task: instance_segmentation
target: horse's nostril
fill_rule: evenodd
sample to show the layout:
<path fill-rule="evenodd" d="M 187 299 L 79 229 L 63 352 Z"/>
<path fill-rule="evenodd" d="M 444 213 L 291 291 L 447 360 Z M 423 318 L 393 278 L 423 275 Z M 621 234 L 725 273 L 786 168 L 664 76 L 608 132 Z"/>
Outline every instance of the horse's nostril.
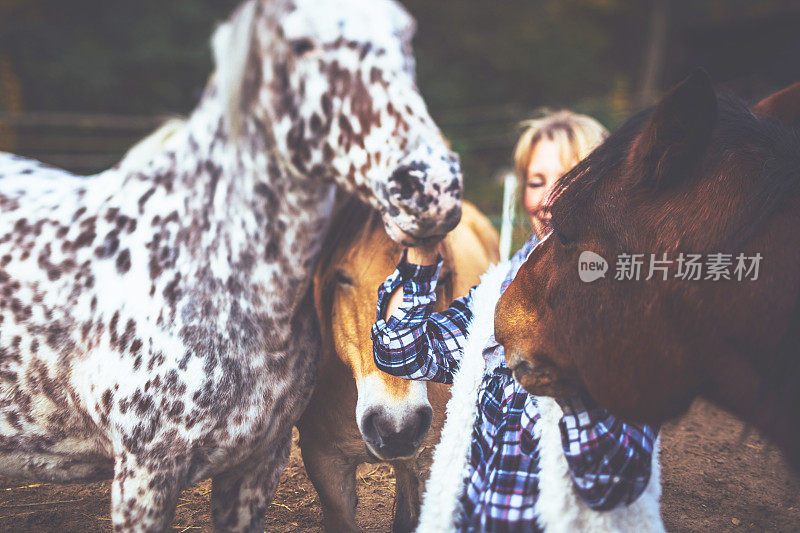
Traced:
<path fill-rule="evenodd" d="M 424 182 L 427 175 L 428 165 L 422 162 L 414 162 L 398 167 L 392 174 L 389 179 L 391 193 L 398 196 L 402 200 L 409 200 L 412 196 L 421 194 L 424 190 Z"/>
<path fill-rule="evenodd" d="M 440 225 L 440 230 L 446 233 L 450 231 L 456 227 L 459 223 L 461 219 L 462 213 L 462 209 L 460 204 L 453 207 L 446 213 L 444 221 Z"/>
<path fill-rule="evenodd" d="M 415 448 L 420 445 L 430 429 L 432 422 L 432 408 L 429 406 L 425 406 L 418 409 L 416 413 L 417 422 L 416 427 L 416 434 L 413 440 L 413 444 Z"/>
<path fill-rule="evenodd" d="M 383 445 L 383 440 L 381 436 L 381 432 L 378 426 L 379 414 L 376 410 L 367 414 L 364 418 L 362 426 L 363 435 L 367 441 L 379 447 Z"/>

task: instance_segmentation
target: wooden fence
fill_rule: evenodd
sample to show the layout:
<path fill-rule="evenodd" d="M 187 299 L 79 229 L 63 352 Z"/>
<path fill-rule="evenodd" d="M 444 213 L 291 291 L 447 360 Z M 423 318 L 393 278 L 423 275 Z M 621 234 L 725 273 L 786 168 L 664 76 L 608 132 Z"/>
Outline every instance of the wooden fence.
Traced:
<path fill-rule="evenodd" d="M 132 145 L 170 117 L 161 115 L 145 116 L 93 114 L 57 112 L 21 112 L 17 113 L 0 113 L 0 150 L 25 155 L 80 174 L 93 173 L 113 165 Z M 498 105 L 443 111 L 435 117 L 445 133 L 449 133 L 462 152 L 462 157 L 496 159 L 498 155 L 506 159 L 518 132 L 516 127 L 520 119 L 530 116 L 530 112 L 513 105 Z"/>
<path fill-rule="evenodd" d="M 32 112 L 0 114 L 0 151 L 7 151 L 30 157 L 79 174 L 92 174 L 114 165 L 134 143 L 149 133 L 168 118 L 164 116 L 133 116 L 93 115 L 69 113 Z"/>

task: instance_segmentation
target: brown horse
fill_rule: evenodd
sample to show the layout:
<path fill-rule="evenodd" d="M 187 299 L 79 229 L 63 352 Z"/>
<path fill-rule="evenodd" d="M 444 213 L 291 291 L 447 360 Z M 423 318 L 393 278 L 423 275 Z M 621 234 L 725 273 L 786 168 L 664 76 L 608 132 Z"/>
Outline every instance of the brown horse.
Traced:
<path fill-rule="evenodd" d="M 797 120 L 800 103 L 800 83 L 750 108 L 734 97 L 716 95 L 708 75 L 699 70 L 673 89 L 652 109 L 639 113 L 560 181 L 551 209 L 553 233 L 534 250 L 496 306 L 496 338 L 506 347 L 506 360 L 525 389 L 535 394 L 561 397 L 582 388 L 613 413 L 637 421 L 659 423 L 684 412 L 697 395 L 705 397 L 745 419 L 771 437 L 785 451 L 794 465 L 800 464 L 800 309 L 798 299 L 800 288 L 800 137 Z M 604 277 L 582 282 L 579 269 L 592 267 L 580 254 L 591 250 L 612 264 Z M 688 254 L 701 254 L 701 280 L 685 278 Z M 628 275 L 632 254 L 645 254 L 640 280 Z M 713 263 L 729 261 L 728 279 L 715 280 Z M 651 275 L 652 253 L 664 268 Z M 749 272 L 737 271 L 740 255 Z M 594 268 L 602 268 L 602 262 L 594 258 Z"/>
<path fill-rule="evenodd" d="M 394 466 L 396 477 L 394 531 L 410 531 L 415 526 L 419 511 L 420 474 L 430 461 L 429 453 L 420 455 L 420 448 L 429 448 L 438 441 L 450 389 L 444 385 L 404 380 L 379 371 L 374 362 L 370 328 L 375 320 L 376 289 L 394 269 L 402 249 L 387 237 L 378 214 L 355 200 L 345 207 L 334 221 L 314 281 L 315 302 L 323 338 L 323 358 L 319 372 L 320 378 L 310 403 L 299 424 L 301 452 L 306 469 L 320 497 L 327 532 L 357 531 L 355 479 L 356 468 L 360 463 L 388 461 Z M 498 260 L 498 236 L 488 220 L 473 206 L 465 202 L 461 222 L 440 245 L 444 261 L 437 291 L 437 310 L 442 310 L 455 298 L 466 295 L 489 265 Z"/>

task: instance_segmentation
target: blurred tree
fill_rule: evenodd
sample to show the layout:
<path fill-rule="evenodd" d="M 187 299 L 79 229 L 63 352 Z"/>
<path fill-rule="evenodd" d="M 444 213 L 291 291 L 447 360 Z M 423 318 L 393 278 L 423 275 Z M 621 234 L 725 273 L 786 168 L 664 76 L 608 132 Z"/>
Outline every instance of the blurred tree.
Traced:
<path fill-rule="evenodd" d="M 491 116 L 491 106 L 504 107 L 507 114 L 543 106 L 596 106 L 596 99 L 619 99 L 619 87 L 640 91 L 646 80 L 660 92 L 662 83 L 673 83 L 675 65 L 684 63 L 686 31 L 703 32 L 703 28 L 797 9 L 797 0 L 582 0 L 507 0 L 491 3 L 480 0 L 439 1 L 405 0 L 406 5 L 419 21 L 416 43 L 420 84 L 434 111 L 485 109 Z M 192 107 L 211 69 L 208 40 L 215 22 L 224 18 L 239 0 L 140 0 L 136 2 L 113 0 L 0 0 L 0 52 L 12 62 L 24 89 L 25 99 L 31 109 L 153 113 L 185 111 Z M 654 31 L 661 36 L 657 48 L 668 55 L 661 66 L 645 59 Z M 667 31 L 660 15 L 671 5 L 672 22 Z"/>
<path fill-rule="evenodd" d="M 516 125 L 540 107 L 568 107 L 593 115 L 611 127 L 698 65 L 706 67 L 715 78 L 751 98 L 800 78 L 800 6 L 796 0 L 504 0 L 492 3 L 482 0 L 434 1 L 402 0 L 419 23 L 415 45 L 420 86 L 432 112 L 455 149 L 461 152 L 471 198 L 493 198 L 491 174 L 510 161 L 510 150 L 517 134 Z M 208 41 L 216 21 L 224 19 L 239 0 L 0 0 L 0 57 L 5 58 L 5 72 L 13 72 L 28 110 L 72 111 L 141 114 L 185 113 L 194 106 L 212 68 Z M 496 211 L 499 207 L 482 203 L 483 208 Z"/>
<path fill-rule="evenodd" d="M 133 113 L 185 112 L 190 109 L 200 93 L 211 68 L 208 40 L 215 20 L 223 19 L 238 1 L 234 0 L 140 0 L 136 2 L 117 0 L 35 0 L 15 1 L 4 0 L 0 12 L 0 52 L 11 58 L 23 83 L 26 101 L 30 108 L 38 110 L 63 110 Z"/>
<path fill-rule="evenodd" d="M 5 56 L 0 53 L 0 113 L 16 113 L 22 110 L 22 93 L 19 79 L 14 70 L 11 61 Z M 16 130 L 9 124 L 0 122 L 0 147 L 5 150 L 13 150 L 16 145 Z"/>

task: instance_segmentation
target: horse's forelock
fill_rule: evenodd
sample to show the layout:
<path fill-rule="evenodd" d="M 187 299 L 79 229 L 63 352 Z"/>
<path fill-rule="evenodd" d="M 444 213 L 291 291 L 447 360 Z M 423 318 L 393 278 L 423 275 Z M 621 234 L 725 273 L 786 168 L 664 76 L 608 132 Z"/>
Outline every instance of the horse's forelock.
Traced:
<path fill-rule="evenodd" d="M 320 254 L 318 270 L 320 280 L 327 283 L 333 275 L 332 264 L 341 252 L 351 247 L 353 243 L 361 242 L 381 222 L 381 218 L 376 210 L 353 195 L 344 202 L 331 222 L 329 232 L 324 243 Z"/>
<path fill-rule="evenodd" d="M 351 248 L 353 244 L 362 242 L 375 228 L 381 219 L 377 211 L 362 202 L 357 197 L 353 196 L 345 200 L 333 219 L 330 228 L 323 245 L 314 278 L 314 292 L 315 306 L 322 333 L 324 337 L 331 333 L 331 320 L 333 304 L 335 270 L 333 266 L 344 251 Z M 332 340 L 326 337 L 325 346 L 331 345 Z"/>

